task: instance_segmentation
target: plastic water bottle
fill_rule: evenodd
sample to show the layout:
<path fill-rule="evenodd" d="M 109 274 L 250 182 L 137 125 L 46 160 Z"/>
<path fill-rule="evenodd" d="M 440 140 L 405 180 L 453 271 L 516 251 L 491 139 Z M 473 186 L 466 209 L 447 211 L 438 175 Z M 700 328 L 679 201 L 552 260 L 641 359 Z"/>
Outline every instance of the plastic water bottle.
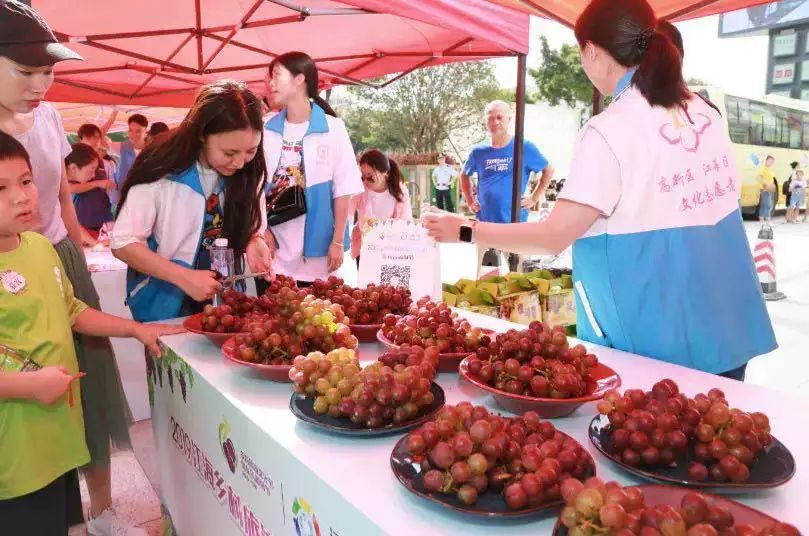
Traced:
<path fill-rule="evenodd" d="M 228 240 L 225 238 L 217 238 L 209 251 L 211 264 L 210 269 L 220 274 L 223 279 L 233 275 L 234 265 L 234 253 L 232 249 L 228 247 Z M 221 295 L 215 294 L 213 302 L 214 306 L 221 306 Z"/>

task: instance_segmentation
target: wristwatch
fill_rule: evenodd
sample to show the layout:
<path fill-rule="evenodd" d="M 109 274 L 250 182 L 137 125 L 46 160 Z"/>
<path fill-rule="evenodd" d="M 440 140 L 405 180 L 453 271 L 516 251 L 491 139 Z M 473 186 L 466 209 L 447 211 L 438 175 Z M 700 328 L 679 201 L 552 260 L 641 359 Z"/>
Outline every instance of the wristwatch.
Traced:
<path fill-rule="evenodd" d="M 461 242 L 470 243 L 474 241 L 475 229 L 477 222 L 476 220 L 472 220 L 466 224 L 461 224 L 459 231 L 459 239 Z"/>

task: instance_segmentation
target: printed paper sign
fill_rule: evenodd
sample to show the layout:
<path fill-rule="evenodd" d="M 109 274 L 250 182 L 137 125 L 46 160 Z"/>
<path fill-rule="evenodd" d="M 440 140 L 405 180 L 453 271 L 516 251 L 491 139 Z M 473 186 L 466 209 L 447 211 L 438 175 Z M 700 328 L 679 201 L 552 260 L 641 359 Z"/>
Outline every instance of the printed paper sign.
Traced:
<path fill-rule="evenodd" d="M 371 283 L 408 287 L 415 299 L 425 296 L 438 300 L 441 296 L 439 245 L 427 234 L 427 230 L 418 223 L 396 219 L 372 220 L 367 221 L 363 234 L 358 281 L 360 286 L 365 286 Z"/>

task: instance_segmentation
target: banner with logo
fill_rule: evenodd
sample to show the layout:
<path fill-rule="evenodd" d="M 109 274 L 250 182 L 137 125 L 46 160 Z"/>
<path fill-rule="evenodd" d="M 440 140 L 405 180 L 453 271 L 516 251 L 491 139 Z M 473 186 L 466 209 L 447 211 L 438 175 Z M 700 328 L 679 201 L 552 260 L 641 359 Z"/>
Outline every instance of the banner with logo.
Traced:
<path fill-rule="evenodd" d="M 427 230 L 418 223 L 399 219 L 371 219 L 366 224 L 363 232 L 358 281 L 360 288 L 372 283 L 408 287 L 414 299 L 427 296 L 437 300 L 441 299 L 440 260 L 438 244 L 427 234 Z"/>
<path fill-rule="evenodd" d="M 337 536 L 382 534 L 381 530 L 335 490 L 325 484 L 292 453 L 285 449 L 234 406 L 231 400 L 215 388 L 172 349 L 163 347 L 164 358 L 151 361 L 148 368 L 150 386 L 153 397 L 153 424 L 159 463 L 161 498 L 178 535 L 257 536 L 285 535 L 298 536 Z"/>

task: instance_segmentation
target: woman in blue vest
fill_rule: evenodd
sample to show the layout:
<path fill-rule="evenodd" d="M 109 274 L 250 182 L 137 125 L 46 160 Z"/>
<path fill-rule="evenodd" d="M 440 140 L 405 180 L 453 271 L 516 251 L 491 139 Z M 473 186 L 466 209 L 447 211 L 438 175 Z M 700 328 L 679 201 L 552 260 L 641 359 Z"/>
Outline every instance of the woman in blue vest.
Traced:
<path fill-rule="evenodd" d="M 264 239 L 266 226 L 262 198 L 266 172 L 261 143 L 263 130 L 260 99 L 241 82 L 223 79 L 203 87 L 187 116 L 179 126 L 144 149 L 135 161 L 121 193 L 119 209 L 111 240 L 112 252 L 129 266 L 127 278 L 127 302 L 135 319 L 146 322 L 197 313 L 221 286 L 210 268 L 209 247 L 216 238 L 227 238 L 236 258 L 237 272 L 242 270 L 244 256 L 252 272 L 264 272 L 270 268 L 270 251 Z"/>
<path fill-rule="evenodd" d="M 467 222 L 455 216 L 426 216 L 429 234 L 443 241 L 475 241 L 484 246 L 530 254 L 558 253 L 573 244 L 573 272 L 577 301 L 577 331 L 580 339 L 743 381 L 747 361 L 777 347 L 772 328 L 761 294 L 739 210 L 740 182 L 725 124 L 714 107 L 689 91 L 682 77 L 680 52 L 660 27 L 647 0 L 593 0 L 579 17 L 575 27 L 585 73 L 601 93 L 614 96 L 607 110 L 590 119 L 579 134 L 569 175 L 551 216 L 543 223 L 501 224 Z"/>
<path fill-rule="evenodd" d="M 301 52 L 289 52 L 274 59 L 270 66 L 267 83 L 270 102 L 282 110 L 266 122 L 264 137 L 264 149 L 269 177 L 267 213 L 274 239 L 270 240 L 277 249 L 273 263 L 274 272 L 292 277 L 303 287 L 317 279 L 325 278 L 340 267 L 349 244 L 347 224 L 350 198 L 364 191 L 354 151 L 344 124 L 328 104 L 318 94 L 318 75 L 313 59 Z M 304 193 L 305 201 L 298 196 L 293 195 L 293 191 Z"/>

